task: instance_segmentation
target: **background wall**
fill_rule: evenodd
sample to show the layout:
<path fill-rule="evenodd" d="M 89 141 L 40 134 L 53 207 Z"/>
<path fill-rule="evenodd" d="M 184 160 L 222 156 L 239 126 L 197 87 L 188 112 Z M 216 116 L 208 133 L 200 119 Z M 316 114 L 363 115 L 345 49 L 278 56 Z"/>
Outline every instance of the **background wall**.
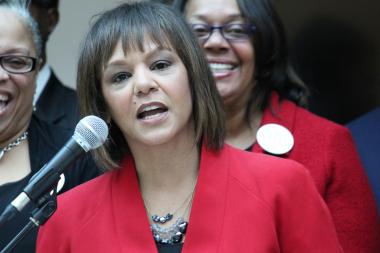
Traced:
<path fill-rule="evenodd" d="M 310 102 L 310 110 L 318 114 L 343 124 L 380 105 L 380 1 L 374 0 L 364 0 L 360 1 L 352 0 L 323 0 L 315 1 L 293 0 L 276 0 L 277 8 L 287 30 L 292 60 L 301 77 L 311 89 L 312 95 Z"/>
<path fill-rule="evenodd" d="M 90 22 L 92 16 L 106 9 L 111 8 L 122 1 L 118 0 L 90 0 L 61 0 L 59 9 L 60 11 L 60 21 L 48 42 L 47 49 L 48 63 L 53 66 L 55 72 L 64 84 L 71 87 L 75 87 L 76 71 L 77 58 L 80 44 L 84 36 L 88 29 Z"/>

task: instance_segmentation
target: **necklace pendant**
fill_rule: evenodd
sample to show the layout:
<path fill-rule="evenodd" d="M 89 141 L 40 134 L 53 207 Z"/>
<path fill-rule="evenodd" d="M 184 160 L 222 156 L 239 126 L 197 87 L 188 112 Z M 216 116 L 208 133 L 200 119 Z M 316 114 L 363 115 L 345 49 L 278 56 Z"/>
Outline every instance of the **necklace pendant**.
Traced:
<path fill-rule="evenodd" d="M 0 160 L 1 160 L 5 152 L 4 153 L 4 149 L 0 148 Z"/>
<path fill-rule="evenodd" d="M 151 227 L 153 237 L 156 242 L 161 244 L 172 245 L 176 244 L 181 243 L 186 232 L 188 223 L 181 217 L 179 218 L 178 218 L 174 224 L 169 227 L 161 227 L 160 225 L 156 224 L 152 224 Z"/>
<path fill-rule="evenodd" d="M 153 222 L 158 223 L 164 224 L 165 223 L 168 221 L 169 221 L 173 218 L 173 214 L 169 213 L 168 212 L 165 216 L 153 215 L 151 217 Z"/>

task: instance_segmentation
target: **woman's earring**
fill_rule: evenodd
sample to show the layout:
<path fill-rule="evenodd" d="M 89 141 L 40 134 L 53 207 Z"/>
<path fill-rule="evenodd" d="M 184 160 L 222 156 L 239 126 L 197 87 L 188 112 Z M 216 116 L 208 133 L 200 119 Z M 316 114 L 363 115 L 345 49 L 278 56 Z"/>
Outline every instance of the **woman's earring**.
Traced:
<path fill-rule="evenodd" d="M 112 121 L 111 117 L 107 116 L 106 118 L 106 122 L 109 128 L 111 127 L 111 123 Z"/>

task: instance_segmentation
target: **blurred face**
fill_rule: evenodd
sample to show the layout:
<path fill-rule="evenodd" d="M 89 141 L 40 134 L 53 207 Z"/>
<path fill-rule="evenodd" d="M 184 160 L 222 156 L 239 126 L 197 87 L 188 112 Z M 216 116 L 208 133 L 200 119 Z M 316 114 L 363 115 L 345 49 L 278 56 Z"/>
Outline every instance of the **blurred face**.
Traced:
<path fill-rule="evenodd" d="M 38 24 L 39 29 L 43 42 L 46 43 L 50 35 L 53 31 L 58 22 L 59 16 L 58 9 L 53 7 L 49 8 L 45 8 L 38 5 L 32 2 L 29 7 L 29 10 L 31 14 Z"/>
<path fill-rule="evenodd" d="M 239 103 L 248 99 L 250 92 L 253 87 L 252 82 L 255 68 L 254 63 L 254 49 L 251 40 L 247 39 L 242 41 L 230 41 L 225 39 L 220 32 L 220 30 L 213 30 L 210 37 L 205 41 L 199 40 L 206 54 L 209 64 L 215 78 L 218 90 L 227 106 L 232 104 Z M 206 24 L 216 26 L 221 26 L 229 24 L 244 24 L 246 23 L 241 15 L 237 4 L 235 0 L 191 0 L 186 3 L 185 14 L 187 21 L 191 24 Z"/>
<path fill-rule="evenodd" d="M 138 146 L 151 146 L 164 144 L 184 136 L 193 136 L 194 132 L 192 125 L 192 101 L 186 69 L 176 52 L 171 49 L 158 47 L 149 41 L 145 41 L 143 52 L 130 50 L 124 54 L 121 43 L 118 43 L 105 67 L 102 78 L 102 92 L 106 102 L 109 113 L 121 130 L 132 150 Z"/>
<path fill-rule="evenodd" d="M 21 132 L 25 130 L 29 123 L 32 111 L 32 102 L 35 89 L 36 71 L 22 74 L 12 74 L 6 71 L 0 66 L 0 143 L 4 143 L 13 138 Z M 15 55 L 36 57 L 35 45 L 29 33 L 13 12 L 0 8 L 0 56 L 7 55 Z"/>

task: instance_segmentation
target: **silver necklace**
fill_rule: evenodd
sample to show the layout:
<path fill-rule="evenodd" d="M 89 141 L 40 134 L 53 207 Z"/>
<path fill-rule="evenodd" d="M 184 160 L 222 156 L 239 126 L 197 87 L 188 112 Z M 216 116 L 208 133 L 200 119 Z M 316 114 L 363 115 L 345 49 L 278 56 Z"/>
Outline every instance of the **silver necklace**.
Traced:
<path fill-rule="evenodd" d="M 0 148 L 0 160 L 1 160 L 5 153 L 10 151 L 11 150 L 15 147 L 21 144 L 22 141 L 26 140 L 28 136 L 28 132 L 26 130 L 24 133 L 13 142 L 9 143 L 6 147 L 2 148 Z"/>
<path fill-rule="evenodd" d="M 159 225 L 153 222 L 150 227 L 152 231 L 153 237 L 156 243 L 164 244 L 168 244 L 171 245 L 181 243 L 186 232 L 187 231 L 188 223 L 183 217 L 178 217 L 174 224 L 168 227 L 162 227 Z M 192 199 L 194 191 L 193 191 L 189 202 L 184 213 L 184 216 L 186 216 L 191 208 L 192 203 Z M 160 223 L 162 222 L 157 222 Z"/>
<path fill-rule="evenodd" d="M 179 217 L 173 225 L 167 228 L 162 227 L 157 224 L 152 224 L 151 227 L 152 232 L 154 239 L 156 243 L 165 244 L 176 244 L 181 243 L 186 232 L 188 224 L 189 223 L 183 219 L 185 218 Z"/>
<path fill-rule="evenodd" d="M 165 215 L 161 216 L 156 214 L 151 215 L 147 207 L 147 210 L 148 212 L 151 217 L 151 220 L 156 223 L 160 223 L 163 224 L 171 220 L 174 216 L 189 200 L 192 196 L 194 191 L 194 188 L 193 190 L 178 208 L 173 212 L 169 212 Z"/>
<path fill-rule="evenodd" d="M 152 231 L 153 236 L 156 243 L 165 244 L 176 244 L 181 243 L 185 234 L 187 230 L 188 222 L 182 217 L 178 217 L 174 224 L 168 227 L 163 227 L 158 224 L 163 224 L 171 220 L 178 211 L 187 203 L 188 203 L 183 215 L 186 216 L 191 208 L 193 198 L 195 189 L 196 181 L 194 183 L 193 189 L 189 195 L 185 199 L 181 205 L 172 213 L 168 212 L 166 215 L 160 216 L 156 214 L 151 215 L 151 214 L 144 200 L 144 203 L 149 216 L 150 216 L 152 223 L 150 227 Z"/>

